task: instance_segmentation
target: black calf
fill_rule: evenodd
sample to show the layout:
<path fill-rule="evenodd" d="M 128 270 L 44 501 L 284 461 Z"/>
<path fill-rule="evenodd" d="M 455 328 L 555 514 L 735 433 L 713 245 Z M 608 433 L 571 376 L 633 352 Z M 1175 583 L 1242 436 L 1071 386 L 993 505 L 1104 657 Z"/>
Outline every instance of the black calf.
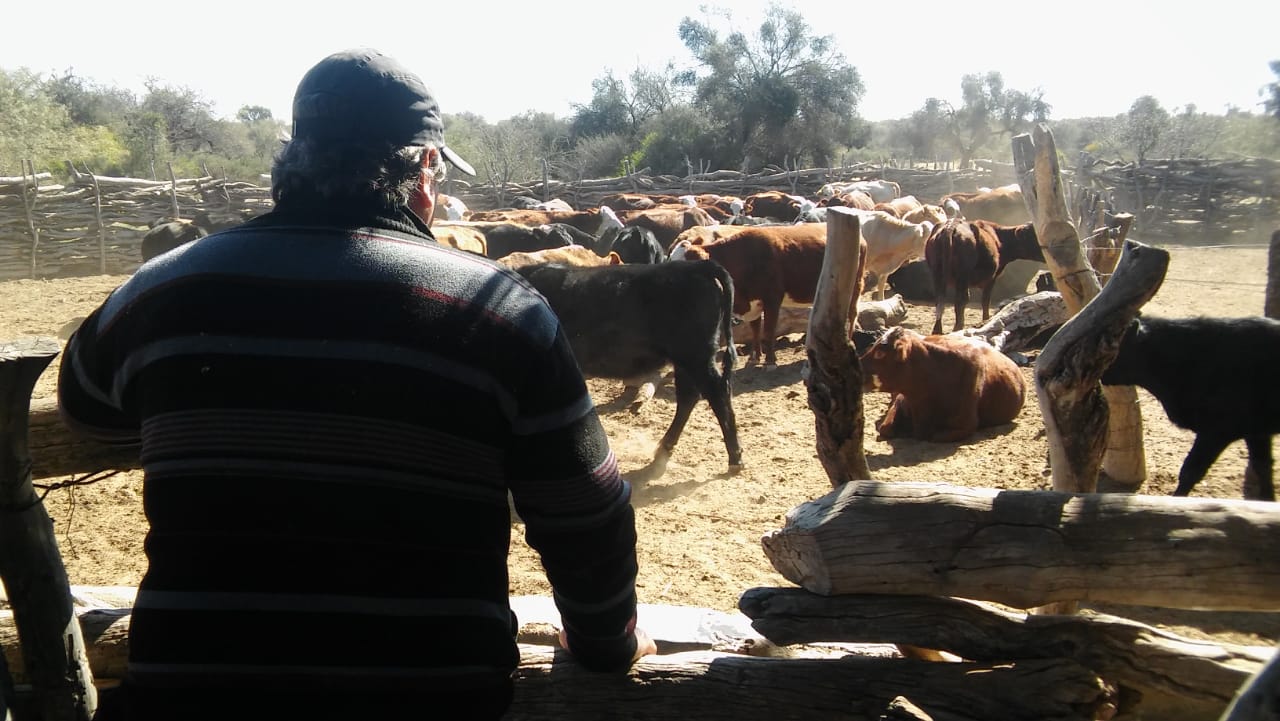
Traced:
<path fill-rule="evenodd" d="M 530 265 L 518 270 L 548 301 L 560 320 L 582 371 L 588 376 L 627 379 L 657 372 L 669 362 L 675 367 L 674 380 L 677 404 L 675 415 L 659 446 L 653 463 L 660 469 L 673 450 L 699 398 L 706 397 L 720 424 L 732 471 L 743 465 L 731 399 L 730 378 L 735 359 L 731 334 L 733 287 L 729 274 L 715 261 L 694 262 L 580 267 L 552 264 Z M 728 347 L 721 370 L 716 369 L 716 355 L 723 341 Z"/>
<path fill-rule="evenodd" d="M 1181 319 L 1140 317 L 1126 330 L 1117 357 L 1102 377 L 1103 384 L 1142 386 L 1160 401 L 1172 423 L 1196 433 L 1195 440 L 1181 467 L 1175 495 L 1186 497 L 1229 443 L 1243 439 L 1247 445 L 1249 465 L 1258 478 L 1261 499 L 1275 501 L 1272 473 L 1271 437 L 1280 430 L 1280 321 L 1257 317 L 1223 319 L 1202 317 Z"/>

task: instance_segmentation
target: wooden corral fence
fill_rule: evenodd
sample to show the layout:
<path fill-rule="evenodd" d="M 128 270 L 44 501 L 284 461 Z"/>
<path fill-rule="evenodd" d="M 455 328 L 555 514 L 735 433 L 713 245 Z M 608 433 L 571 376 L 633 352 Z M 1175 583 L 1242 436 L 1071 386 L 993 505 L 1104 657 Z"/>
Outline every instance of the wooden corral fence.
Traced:
<path fill-rule="evenodd" d="M 1148 160 L 1143 163 L 1108 163 L 1082 152 L 1073 173 L 1073 184 L 1103 193 L 1115 211 L 1133 213 L 1138 234 L 1145 238 L 1159 238 L 1169 242 L 1240 243 L 1263 243 L 1280 221 L 1280 162 L 1263 158 L 1231 160 L 1176 159 L 1170 160 Z"/>
<path fill-rule="evenodd" d="M 98 176 L 79 172 L 68 162 L 66 184 L 55 183 L 51 172 L 30 172 L 19 177 L 0 177 L 0 281 L 24 278 L 43 278 L 131 272 L 141 263 L 140 240 L 150 224 L 163 217 L 191 217 L 203 210 L 218 220 L 246 219 L 272 208 L 269 187 L 211 177 L 159 181 Z M 1198 161 L 1154 161 L 1141 167 L 1109 166 L 1083 156 L 1076 172 L 1064 170 L 1064 179 L 1076 195 L 1096 194 L 1113 210 L 1135 215 L 1134 235 L 1152 242 L 1263 242 L 1272 229 L 1280 226 L 1280 163 L 1256 159 L 1226 162 Z M 949 192 L 964 192 L 1018 182 L 1012 164 L 978 160 L 974 169 L 937 169 L 890 163 L 860 163 L 831 168 L 785 169 L 772 166 L 757 174 L 726 170 L 675 175 L 651 175 L 644 169 L 615 178 L 564 180 L 548 178 L 524 183 L 474 184 L 457 177 L 450 178 L 444 190 L 477 211 L 502 207 L 518 196 L 542 200 L 561 198 L 578 208 L 596 206 L 605 195 L 621 192 L 746 195 L 763 190 L 781 190 L 811 197 L 828 182 L 873 179 L 895 180 L 906 193 L 932 203 Z"/>

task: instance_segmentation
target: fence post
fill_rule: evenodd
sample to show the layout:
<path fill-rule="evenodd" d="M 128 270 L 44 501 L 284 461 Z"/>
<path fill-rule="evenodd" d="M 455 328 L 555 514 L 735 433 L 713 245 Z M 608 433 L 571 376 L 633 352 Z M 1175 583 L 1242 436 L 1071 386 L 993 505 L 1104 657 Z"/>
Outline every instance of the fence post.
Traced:
<path fill-rule="evenodd" d="M 90 172 L 89 175 L 93 186 L 95 202 L 95 215 L 98 228 L 99 244 L 99 268 L 100 274 L 106 274 L 105 230 L 102 215 L 102 204 L 99 184 L 95 173 Z"/>
<path fill-rule="evenodd" d="M 176 193 L 176 179 L 171 162 L 167 163 L 169 173 L 170 183 L 171 217 L 176 219 L 181 218 Z"/>
<path fill-rule="evenodd" d="M 39 233 L 34 220 L 34 208 L 37 200 L 39 189 L 38 178 L 34 169 L 34 162 L 28 159 L 22 161 L 23 183 L 23 197 L 24 209 L 30 235 L 32 239 L 30 278 L 35 279 L 36 275 L 38 246 L 39 242 Z M 26 182 L 26 177 L 29 166 L 31 178 L 30 194 Z"/>
<path fill-rule="evenodd" d="M 97 698 L 78 618 L 74 615 L 67 574 L 58 550 L 52 523 L 33 487 L 28 445 L 30 398 L 36 380 L 61 349 L 59 340 L 52 338 L 30 338 L 19 342 L 0 345 L 0 576 L 8 593 L 22 647 L 24 662 L 35 694 L 39 717 L 45 721 L 88 721 L 96 710 Z"/>

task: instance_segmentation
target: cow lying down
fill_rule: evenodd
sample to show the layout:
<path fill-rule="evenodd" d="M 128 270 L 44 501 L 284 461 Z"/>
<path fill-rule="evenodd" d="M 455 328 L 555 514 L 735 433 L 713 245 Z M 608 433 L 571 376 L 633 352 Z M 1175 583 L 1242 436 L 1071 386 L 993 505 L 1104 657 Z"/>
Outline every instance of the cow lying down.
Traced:
<path fill-rule="evenodd" d="M 559 318 L 582 372 L 589 376 L 627 380 L 652 375 L 670 363 L 674 368 L 674 381 L 677 405 L 675 415 L 655 454 L 653 468 L 660 473 L 699 399 L 705 397 L 717 417 L 724 439 L 731 472 L 742 467 L 742 456 L 731 399 L 730 375 L 737 358 L 731 342 L 733 287 L 731 277 L 719 264 L 709 261 L 673 263 L 575 267 L 559 264 L 530 265 L 517 269 L 546 299 Z M 722 344 L 728 345 L 721 370 L 716 368 L 716 356 Z"/>
<path fill-rule="evenodd" d="M 1280 431 L 1280 385 L 1274 378 L 1280 366 L 1280 321 L 1262 317 L 1226 318 L 1165 318 L 1141 316 L 1132 323 L 1123 336 L 1117 356 L 1100 380 L 1105 384 L 1142 386 L 1161 403 L 1171 423 L 1195 433 L 1193 444 L 1180 469 L 1175 496 L 1187 496 L 1229 444 L 1243 438 L 1248 451 L 1249 467 L 1257 478 L 1260 499 L 1274 501 L 1272 436 Z"/>
<path fill-rule="evenodd" d="M 880 440 L 905 437 L 935 442 L 955 442 L 970 436 L 980 428 L 1010 423 L 1018 416 L 1025 398 L 1025 381 L 1014 362 L 985 343 L 951 335 L 923 335 L 900 326 L 889 330 L 860 357 L 865 389 L 888 391 L 893 397 L 885 416 L 876 424 Z"/>

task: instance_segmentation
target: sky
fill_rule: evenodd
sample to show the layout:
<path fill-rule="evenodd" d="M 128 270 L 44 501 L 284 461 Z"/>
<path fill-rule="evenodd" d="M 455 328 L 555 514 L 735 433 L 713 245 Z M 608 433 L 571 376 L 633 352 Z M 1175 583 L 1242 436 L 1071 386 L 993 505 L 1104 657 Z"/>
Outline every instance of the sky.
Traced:
<path fill-rule="evenodd" d="M 199 2 L 66 0 L 14 5 L 0 50 L 0 67 L 9 72 L 24 67 L 47 76 L 66 72 L 143 95 L 147 79 L 192 90 L 212 102 L 216 116 L 230 118 L 244 105 L 266 106 L 277 119 L 289 120 L 293 89 L 306 70 L 329 53 L 350 47 L 375 47 L 422 75 L 446 113 L 473 112 L 493 122 L 532 110 L 566 117 L 591 98 L 591 81 L 610 71 L 624 78 L 635 68 L 690 67 L 693 61 L 676 34 L 682 17 L 704 18 L 697 1 L 649 0 L 632 4 L 592 1 L 491 2 L 378 0 L 371 3 Z M 1269 0 L 1216 0 L 1209 4 L 1084 0 L 1064 3 L 994 0 L 972 3 L 918 1 L 882 5 L 824 0 L 775 0 L 781 6 L 798 10 L 816 35 L 828 35 L 860 75 L 866 90 L 857 112 L 869 121 L 906 117 L 933 96 L 959 105 L 962 76 L 1000 71 L 1007 88 L 1043 92 L 1053 119 L 1122 114 L 1141 95 L 1152 95 L 1170 112 L 1193 103 L 1200 112 L 1223 113 L 1230 107 L 1262 113 L 1260 87 L 1277 80 L 1267 63 L 1280 59 L 1280 3 Z M 733 0 L 731 26 L 752 36 L 769 4 L 768 0 Z"/>

